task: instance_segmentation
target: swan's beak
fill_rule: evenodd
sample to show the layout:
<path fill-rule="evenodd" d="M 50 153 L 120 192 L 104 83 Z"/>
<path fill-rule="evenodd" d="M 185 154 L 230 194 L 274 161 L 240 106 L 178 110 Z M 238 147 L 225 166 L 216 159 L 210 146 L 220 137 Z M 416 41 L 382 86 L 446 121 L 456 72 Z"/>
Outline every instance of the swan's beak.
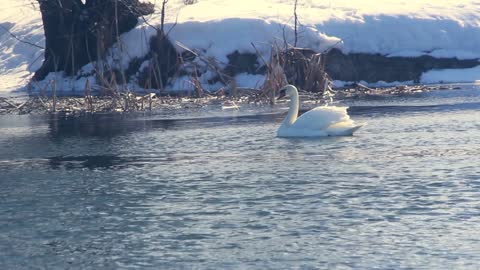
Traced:
<path fill-rule="evenodd" d="M 285 97 L 286 96 L 286 92 L 285 89 L 282 89 L 279 93 L 279 97 L 278 95 L 277 100 L 279 100 Z"/>

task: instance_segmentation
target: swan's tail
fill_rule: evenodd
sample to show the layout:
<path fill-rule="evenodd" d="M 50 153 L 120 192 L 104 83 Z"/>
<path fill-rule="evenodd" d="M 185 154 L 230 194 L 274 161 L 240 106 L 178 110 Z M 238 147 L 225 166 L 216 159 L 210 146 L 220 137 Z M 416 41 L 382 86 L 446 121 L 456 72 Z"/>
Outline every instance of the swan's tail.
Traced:
<path fill-rule="evenodd" d="M 355 125 L 352 120 L 341 122 L 333 125 L 328 128 L 328 134 L 332 136 L 352 136 L 354 132 L 355 132 L 359 129 L 365 125 L 366 124 L 363 124 Z"/>

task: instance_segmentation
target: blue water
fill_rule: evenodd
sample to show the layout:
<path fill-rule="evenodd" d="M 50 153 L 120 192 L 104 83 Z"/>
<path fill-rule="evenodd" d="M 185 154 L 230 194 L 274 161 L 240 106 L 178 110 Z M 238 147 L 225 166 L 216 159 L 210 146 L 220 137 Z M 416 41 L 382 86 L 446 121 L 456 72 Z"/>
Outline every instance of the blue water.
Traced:
<path fill-rule="evenodd" d="M 432 92 L 400 97 L 347 100 L 352 118 L 368 124 L 352 137 L 313 139 L 283 139 L 275 137 L 275 132 L 284 115 L 283 108 L 242 108 L 241 112 L 222 111 L 214 108 L 201 112 L 184 112 L 179 115 L 127 116 L 104 115 L 76 118 L 57 116 L 0 116 L 0 269 L 343 269 L 480 269 L 480 90 L 472 86 L 461 90 Z"/>

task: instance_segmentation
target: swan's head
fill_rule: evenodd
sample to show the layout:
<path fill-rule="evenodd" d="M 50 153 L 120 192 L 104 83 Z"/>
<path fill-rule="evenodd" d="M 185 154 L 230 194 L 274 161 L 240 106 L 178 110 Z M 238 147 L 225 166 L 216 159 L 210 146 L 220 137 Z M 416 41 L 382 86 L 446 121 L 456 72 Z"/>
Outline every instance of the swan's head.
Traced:
<path fill-rule="evenodd" d="M 298 95 L 298 91 L 295 86 L 291 85 L 287 85 L 280 89 L 278 98 L 276 99 L 278 100 L 283 98 L 286 96 L 291 97 L 295 95 Z"/>

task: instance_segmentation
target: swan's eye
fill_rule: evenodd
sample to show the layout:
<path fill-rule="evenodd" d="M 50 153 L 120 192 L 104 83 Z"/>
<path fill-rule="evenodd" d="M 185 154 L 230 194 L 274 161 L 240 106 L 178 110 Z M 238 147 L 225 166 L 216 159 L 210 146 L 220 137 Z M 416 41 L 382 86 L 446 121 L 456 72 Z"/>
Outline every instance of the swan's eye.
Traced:
<path fill-rule="evenodd" d="M 277 98 L 278 99 L 280 99 L 286 96 L 286 90 L 285 89 L 281 89 L 279 92 L 279 94 Z"/>

